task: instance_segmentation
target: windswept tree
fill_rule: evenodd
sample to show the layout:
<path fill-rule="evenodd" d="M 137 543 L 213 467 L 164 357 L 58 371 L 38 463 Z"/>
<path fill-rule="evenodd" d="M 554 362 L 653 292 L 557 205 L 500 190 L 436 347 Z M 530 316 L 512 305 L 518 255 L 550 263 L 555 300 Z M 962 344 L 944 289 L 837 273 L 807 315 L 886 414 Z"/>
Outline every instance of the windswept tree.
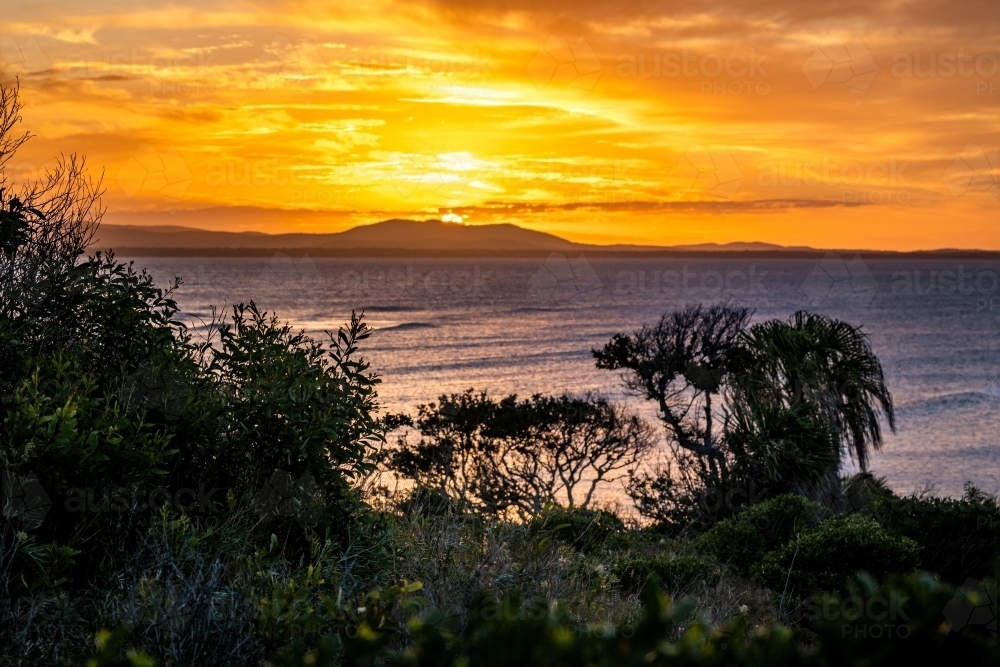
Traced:
<path fill-rule="evenodd" d="M 439 403 L 421 406 L 414 425 L 422 438 L 412 446 L 403 435 L 388 460 L 391 469 L 425 487 L 434 488 L 453 501 L 493 514 L 515 513 L 525 517 L 538 514 L 548 503 L 585 508 L 593 504 L 599 487 L 626 478 L 655 444 L 654 432 L 643 420 L 603 398 L 594 395 L 553 397 L 537 395 L 523 401 L 512 395 L 497 401 L 482 393 L 467 392 L 441 397 Z"/>
<path fill-rule="evenodd" d="M 548 504 L 563 504 L 569 507 L 590 507 L 600 486 L 624 478 L 654 446 L 656 440 L 652 429 L 639 417 L 601 397 L 590 395 L 580 397 L 562 396 L 556 397 L 536 395 L 527 400 L 517 402 L 512 396 L 500 402 L 491 431 L 495 444 L 484 452 L 486 465 L 478 485 L 479 496 L 494 511 L 502 511 L 511 506 L 524 515 L 536 515 Z"/>
<path fill-rule="evenodd" d="M 665 315 L 656 326 L 644 326 L 632 335 L 618 334 L 594 354 L 599 368 L 621 371 L 627 389 L 657 405 L 674 456 L 665 466 L 633 476 L 629 491 L 641 512 L 656 519 L 669 522 L 705 512 L 705 497 L 725 495 L 728 507 L 752 501 L 755 495 L 793 492 L 831 502 L 839 495 L 838 474 L 847 454 L 865 470 L 871 450 L 882 447 L 881 417 L 895 429 L 892 401 L 881 366 L 865 334 L 858 327 L 824 316 L 799 311 L 786 321 L 772 320 L 751 326 L 748 310 L 721 303 L 712 307 L 693 306 Z"/>
<path fill-rule="evenodd" d="M 656 404 L 659 417 L 666 429 L 672 444 L 690 454 L 702 478 L 717 487 L 723 486 L 729 478 L 729 462 L 724 445 L 723 414 L 718 399 L 729 383 L 731 362 L 752 314 L 748 309 L 725 304 L 706 307 L 699 304 L 663 315 L 657 324 L 643 326 L 632 334 L 616 334 L 602 349 L 593 351 L 598 368 L 621 371 L 622 380 L 631 393 Z"/>

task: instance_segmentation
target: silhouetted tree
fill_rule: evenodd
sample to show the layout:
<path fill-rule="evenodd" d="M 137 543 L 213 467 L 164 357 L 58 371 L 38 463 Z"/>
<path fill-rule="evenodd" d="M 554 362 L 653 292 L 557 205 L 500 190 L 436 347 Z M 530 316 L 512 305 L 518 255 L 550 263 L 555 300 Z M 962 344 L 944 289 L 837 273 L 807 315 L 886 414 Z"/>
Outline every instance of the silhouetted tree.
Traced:
<path fill-rule="evenodd" d="M 745 309 L 723 304 L 708 307 L 691 306 L 663 316 L 657 325 L 642 327 L 632 335 L 618 334 L 594 354 L 599 368 L 620 370 L 627 389 L 656 404 L 667 433 L 673 459 L 633 474 L 628 490 L 641 513 L 667 523 L 681 523 L 718 507 L 731 511 L 748 502 L 782 492 L 794 492 L 831 503 L 840 497 L 838 473 L 846 451 L 865 469 L 870 449 L 878 449 L 882 442 L 879 418 L 885 415 L 891 428 L 895 426 L 892 402 L 880 364 L 860 328 L 825 316 L 798 311 L 788 321 L 773 320 L 750 326 L 750 312 Z"/>
<path fill-rule="evenodd" d="M 723 442 L 722 416 L 715 413 L 719 406 L 712 402 L 729 383 L 731 358 L 752 315 L 748 309 L 722 304 L 708 307 L 696 305 L 664 315 L 656 325 L 642 327 L 632 335 L 616 334 L 602 349 L 593 351 L 598 368 L 622 371 L 622 379 L 630 392 L 656 404 L 660 419 L 671 437 L 671 442 L 694 455 L 692 459 L 699 468 L 702 478 L 719 487 L 728 480 L 729 464 Z"/>
<path fill-rule="evenodd" d="M 414 425 L 422 437 L 413 447 L 402 437 L 388 459 L 392 469 L 426 487 L 435 488 L 449 498 L 492 514 L 514 511 L 522 515 L 535 515 L 550 503 L 586 508 L 593 503 L 598 486 L 625 478 L 654 445 L 655 437 L 646 422 L 603 398 L 591 395 L 550 397 L 537 395 L 523 401 L 512 395 L 498 401 L 469 390 L 461 394 L 442 396 L 438 404 L 422 405 Z"/>

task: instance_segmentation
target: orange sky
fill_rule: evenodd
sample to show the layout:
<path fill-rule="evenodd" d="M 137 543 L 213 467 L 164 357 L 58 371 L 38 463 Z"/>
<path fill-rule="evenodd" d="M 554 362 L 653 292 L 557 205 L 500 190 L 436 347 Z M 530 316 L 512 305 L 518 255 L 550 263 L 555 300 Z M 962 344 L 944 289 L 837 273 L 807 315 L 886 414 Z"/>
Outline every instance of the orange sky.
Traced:
<path fill-rule="evenodd" d="M 60 151 L 77 151 L 105 172 L 109 221 L 164 221 L 147 213 L 169 211 L 180 225 L 187 210 L 214 207 L 253 207 L 270 210 L 219 216 L 215 228 L 271 231 L 333 231 L 390 217 L 461 219 L 468 224 L 508 221 L 585 242 L 681 243 L 756 240 L 793 245 L 883 248 L 1000 247 L 997 152 L 1000 136 L 1000 4 L 994 0 L 951 1 L 845 0 L 595 2 L 583 0 L 387 2 L 93 0 L 88 2 L 5 0 L 0 22 L 0 54 L 6 81 L 21 78 L 26 125 L 38 136 L 7 169 L 13 179 L 29 176 Z"/>

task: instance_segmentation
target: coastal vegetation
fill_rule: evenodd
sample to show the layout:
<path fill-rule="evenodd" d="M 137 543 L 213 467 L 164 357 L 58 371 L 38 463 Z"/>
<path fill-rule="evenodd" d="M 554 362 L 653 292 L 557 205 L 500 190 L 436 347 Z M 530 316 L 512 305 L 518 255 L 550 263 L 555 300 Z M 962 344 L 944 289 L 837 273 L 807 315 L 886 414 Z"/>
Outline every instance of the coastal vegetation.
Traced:
<path fill-rule="evenodd" d="M 750 312 L 730 304 L 691 305 L 633 333 L 620 333 L 594 352 L 595 363 L 657 409 L 657 426 L 601 395 L 496 397 L 474 389 L 421 406 L 414 415 L 385 414 L 377 401 L 380 379 L 362 355 L 371 331 L 359 313 L 323 340 L 311 339 L 251 303 L 238 305 L 194 332 L 179 321 L 173 289 L 109 253 L 85 254 L 102 215 L 100 179 L 89 178 L 83 160 L 69 156 L 39 182 L 18 189 L 0 176 L 0 460 L 3 516 L 0 525 L 0 664 L 177 665 L 622 665 L 888 665 L 911 659 L 996 663 L 996 581 L 1000 542 L 1000 509 L 995 498 L 969 486 L 962 499 L 898 495 L 866 470 L 870 453 L 882 445 L 882 423 L 895 426 L 892 399 L 875 352 L 859 327 L 815 313 L 754 323 Z M 0 91 L 0 170 L 28 138 L 18 132 L 20 104 L 16 87 Z M 613 483 L 624 484 L 635 509 L 611 506 L 599 492 Z M 845 465 L 851 458 L 862 472 L 848 476 Z"/>

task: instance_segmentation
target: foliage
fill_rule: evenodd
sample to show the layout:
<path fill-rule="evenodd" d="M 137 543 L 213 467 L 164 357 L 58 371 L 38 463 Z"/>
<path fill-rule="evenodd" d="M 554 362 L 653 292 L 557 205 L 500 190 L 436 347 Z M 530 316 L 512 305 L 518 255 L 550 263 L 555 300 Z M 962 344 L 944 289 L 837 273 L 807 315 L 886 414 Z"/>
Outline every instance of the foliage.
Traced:
<path fill-rule="evenodd" d="M 174 282 L 159 288 L 151 276 L 107 254 L 83 255 L 101 217 L 100 181 L 88 178 L 84 162 L 70 155 L 40 181 L 14 191 L 1 170 L 28 138 L 16 132 L 20 108 L 15 87 L 0 90 L 0 665 L 87 664 L 95 667 L 200 664 L 343 665 L 615 664 L 760 665 L 893 664 L 892 660 L 921 658 L 997 662 L 996 645 L 947 605 L 981 603 L 996 584 L 960 591 L 926 577 L 854 580 L 846 589 L 868 611 L 872 602 L 902 594 L 900 619 L 848 616 L 837 592 L 857 569 L 881 576 L 924 565 L 955 579 L 985 574 L 997 554 L 997 501 L 971 489 L 962 500 L 898 498 L 872 481 L 854 480 L 844 496 L 863 514 L 820 522 L 822 508 L 803 497 L 825 487 L 847 448 L 860 461 L 881 442 L 878 418 L 893 416 L 878 364 L 859 329 L 808 313 L 748 329 L 749 312 L 728 306 L 688 307 L 631 336 L 618 335 L 596 355 L 600 367 L 624 371 L 629 388 L 656 402 L 673 447 L 675 469 L 638 473 L 655 442 L 642 420 L 598 395 L 494 399 L 471 390 L 420 408 L 415 421 L 378 416 L 377 379 L 358 352 L 370 333 L 360 314 L 321 343 L 248 304 L 239 304 L 198 339 L 178 321 Z M 421 437 L 412 448 L 403 439 L 385 460 L 417 484 L 405 498 L 391 498 L 381 510 L 365 504 L 361 488 L 388 430 L 407 422 Z M 642 513 L 668 523 L 676 539 L 628 526 L 613 513 L 595 509 L 599 486 L 625 477 Z M 828 588 L 799 626 L 772 625 L 787 597 Z M 685 590 L 699 602 L 670 603 L 660 589 Z M 679 539 L 712 523 L 718 524 L 695 540 Z M 765 591 L 744 576 L 750 571 L 773 589 Z M 643 608 L 627 593 L 645 587 Z"/>
<path fill-rule="evenodd" d="M 425 598 L 413 595 L 423 587 L 420 583 L 404 583 L 369 592 L 357 602 L 345 600 L 339 593 L 336 599 L 318 592 L 315 600 L 310 600 L 309 591 L 320 587 L 324 582 L 318 575 L 318 571 L 310 567 L 299 587 L 293 579 L 283 586 L 276 586 L 271 598 L 260 600 L 262 633 L 269 646 L 274 647 L 272 663 L 277 667 L 300 664 L 310 652 L 309 644 L 317 646 L 312 655 L 331 660 L 338 655 L 342 664 L 366 664 L 406 635 L 406 628 L 393 618 L 396 613 L 412 615 L 429 604 Z"/>
<path fill-rule="evenodd" d="M 871 518 L 855 516 L 827 520 L 810 531 L 804 531 L 778 550 L 767 553 L 755 574 L 772 589 L 802 596 L 817 591 L 835 591 L 842 590 L 848 578 L 860 571 L 865 571 L 880 580 L 890 574 L 912 572 L 919 563 L 919 545 L 911 539 L 891 534 Z"/>
<path fill-rule="evenodd" d="M 893 405 L 880 362 L 874 353 L 866 335 L 857 326 L 822 315 L 798 311 L 786 321 L 772 320 L 754 325 L 745 334 L 740 346 L 734 383 L 741 401 L 754 405 L 808 406 L 820 416 L 837 442 L 854 456 L 862 470 L 866 468 L 870 448 L 878 450 L 883 442 L 879 417 L 884 416 L 891 428 L 895 429 Z"/>
<path fill-rule="evenodd" d="M 706 499 L 745 496 L 753 489 L 768 496 L 789 492 L 810 495 L 833 507 L 843 501 L 837 477 L 844 449 L 850 452 L 864 469 L 870 448 L 878 450 L 882 442 L 880 416 L 895 428 L 892 400 L 880 364 L 861 328 L 835 319 L 799 311 L 787 321 L 771 320 L 750 326 L 750 311 L 727 304 L 690 306 L 664 315 L 656 325 L 643 326 L 632 335 L 616 334 L 602 349 L 593 351 L 598 368 L 620 370 L 627 390 L 655 404 L 666 432 L 676 466 L 641 471 L 631 476 L 629 494 L 645 517 L 671 525 L 695 522 L 707 525 L 740 508 L 726 501 L 723 514 L 705 512 Z"/>
<path fill-rule="evenodd" d="M 986 581 L 980 591 L 968 588 L 957 589 L 925 573 L 916 575 L 890 577 L 881 585 L 869 575 L 860 575 L 850 581 L 844 594 L 822 594 L 811 599 L 806 610 L 807 625 L 816 638 L 815 661 L 828 665 L 980 664 L 995 664 L 1000 657 L 996 636 L 996 581 Z M 971 619 L 961 616 L 964 602 L 986 604 L 981 609 L 993 615 L 993 628 L 985 618 Z M 981 594 L 982 590 L 993 591 L 992 610 Z"/>
<path fill-rule="evenodd" d="M 229 322 L 212 320 L 206 339 L 196 341 L 180 321 L 173 293 L 180 281 L 159 288 L 150 275 L 105 253 L 83 257 L 103 213 L 100 184 L 87 176 L 84 161 L 67 157 L 39 181 L 12 191 L 1 169 L 29 137 L 16 132 L 21 109 L 17 88 L 0 88 L 0 362 L 0 468 L 3 475 L 2 588 L 7 595 L 35 594 L 40 587 L 83 586 L 124 565 L 123 561 L 141 550 L 142 537 L 163 503 L 207 524 L 242 512 L 253 501 L 266 526 L 246 529 L 262 539 L 277 532 L 291 557 L 306 551 L 308 529 L 344 537 L 360 506 L 352 485 L 374 468 L 373 451 L 385 439 L 375 391 L 378 381 L 357 349 L 370 333 L 358 314 L 323 346 L 250 305 L 235 305 Z M 295 490 L 275 478 L 279 473 L 295 480 Z M 299 505 L 323 510 L 304 517 Z"/>
<path fill-rule="evenodd" d="M 733 477 L 746 486 L 759 486 L 768 495 L 787 493 L 810 494 L 822 480 L 839 466 L 839 452 L 837 443 L 819 412 L 811 406 L 801 403 L 786 406 L 768 402 L 737 402 L 732 403 L 731 426 L 726 442 L 733 460 Z"/>
<path fill-rule="evenodd" d="M 708 308 L 698 305 L 665 314 L 656 325 L 642 327 L 632 335 L 616 334 L 602 349 L 593 351 L 598 368 L 623 371 L 624 385 L 633 393 L 656 404 L 660 418 L 671 437 L 671 443 L 693 454 L 700 475 L 706 486 L 717 488 L 724 487 L 728 479 L 729 462 L 721 442 L 721 430 L 716 426 L 718 418 L 713 411 L 713 397 L 721 393 L 729 382 L 731 357 L 752 315 L 748 309 L 719 304 Z"/>
<path fill-rule="evenodd" d="M 93 179 L 88 173 L 85 160 L 73 154 L 59 157 L 38 180 L 26 182 L 17 187 L 10 183 L 4 168 L 32 135 L 18 131 L 23 106 L 19 96 L 19 87 L 15 86 L 0 86 L 0 320 L 20 317 L 45 298 L 48 282 L 72 268 L 91 240 L 104 210 L 100 201 L 103 193 L 101 179 Z"/>
<path fill-rule="evenodd" d="M 448 514 L 461 512 L 461 507 L 449 497 L 442 494 L 440 490 L 421 485 L 416 485 L 404 494 L 395 504 L 395 509 L 405 516 L 440 516 Z"/>
<path fill-rule="evenodd" d="M 120 573 L 117 603 L 109 609 L 109 619 L 117 625 L 129 627 L 129 639 L 159 664 L 228 665 L 262 655 L 261 642 L 251 631 L 255 618 L 255 610 L 247 592 L 235 584 L 231 570 L 243 544 L 241 537 L 247 530 L 242 520 L 232 520 L 217 528 L 200 529 L 186 517 L 175 518 L 164 512 L 153 524 L 144 537 L 141 549 L 132 556 L 130 567 Z"/>
<path fill-rule="evenodd" d="M 149 656 L 132 648 L 123 649 L 128 634 L 126 628 L 123 627 L 114 632 L 103 630 L 97 633 L 95 640 L 97 655 L 86 662 L 86 667 L 154 667 L 155 663 Z"/>
<path fill-rule="evenodd" d="M 591 510 L 583 508 L 568 508 L 552 505 L 547 507 L 530 521 L 529 526 L 537 532 L 547 534 L 580 551 L 592 551 L 601 547 L 611 538 L 624 532 L 625 526 L 621 519 L 613 513 L 603 510 Z"/>
<path fill-rule="evenodd" d="M 411 641 L 403 648 L 380 651 L 386 664 L 399 667 L 508 666 L 528 665 L 598 667 L 623 665 L 817 667 L 828 665 L 877 667 L 901 664 L 994 664 L 1000 657 L 996 642 L 975 628 L 953 629 L 944 619 L 944 611 L 957 591 L 926 576 L 891 580 L 881 587 L 865 577 L 853 585 L 854 598 L 824 597 L 813 600 L 812 640 L 807 643 L 799 630 L 779 625 L 752 630 L 743 618 L 733 619 L 722 628 L 711 628 L 688 603 L 674 604 L 654 586 L 646 587 L 642 611 L 636 622 L 619 626 L 594 626 L 576 623 L 560 609 L 481 597 L 469 622 L 458 627 L 439 611 L 430 610 L 412 618 L 407 626 Z M 352 659 L 337 664 L 333 651 L 320 649 L 284 664 L 289 666 L 363 664 Z M 365 639 L 374 649 L 387 643 L 378 631 Z"/>
<path fill-rule="evenodd" d="M 974 487 L 968 486 L 962 499 L 943 498 L 897 497 L 890 493 L 881 495 L 866 511 L 890 532 L 906 537 L 921 545 L 919 568 L 939 574 L 941 578 L 956 584 L 964 583 L 969 577 L 981 579 L 990 573 L 1000 559 L 1000 510 L 996 498 L 983 493 Z"/>
<path fill-rule="evenodd" d="M 800 496 L 792 495 L 782 495 L 747 508 L 735 517 L 718 523 L 695 541 L 695 548 L 707 552 L 742 573 L 748 574 L 755 565 L 759 564 L 767 553 L 782 548 L 799 533 L 809 530 L 817 524 L 822 514 L 820 506 Z"/>
<path fill-rule="evenodd" d="M 304 499 L 305 507 L 322 507 L 327 521 L 343 523 L 352 508 L 350 482 L 373 470 L 373 448 L 382 440 L 381 425 L 374 413 L 377 409 L 375 389 L 379 379 L 368 372 L 368 362 L 357 358 L 358 344 L 370 336 L 370 328 L 353 312 L 351 322 L 332 337 L 328 348 L 262 312 L 252 303 L 234 306 L 232 324 L 219 327 L 219 345 L 205 371 L 213 377 L 225 403 L 216 448 L 201 452 L 199 459 L 210 472 L 215 486 L 232 490 L 238 497 L 253 494 L 265 487 L 278 469 L 299 483 L 295 493 L 319 496 Z M 288 509 L 275 507 L 277 515 L 288 515 Z"/>
<path fill-rule="evenodd" d="M 620 587 L 628 591 L 637 591 L 643 589 L 649 581 L 656 581 L 668 591 L 678 591 L 683 590 L 695 582 L 700 581 L 713 586 L 719 579 L 717 564 L 713 559 L 691 555 L 658 554 L 653 556 L 634 556 L 622 559 L 615 563 L 612 572 L 619 580 Z"/>
<path fill-rule="evenodd" d="M 468 505 L 487 513 L 500 514 L 512 511 L 526 517 L 537 514 L 548 504 L 589 507 L 599 486 L 616 480 L 637 466 L 642 456 L 652 448 L 653 442 L 649 427 L 636 416 L 600 397 L 536 396 L 520 401 L 512 395 L 498 401 L 470 389 L 461 395 L 442 396 L 439 404 L 421 405 L 415 425 L 422 439 L 413 447 L 402 436 L 388 459 L 390 468 L 422 485 L 436 488 L 460 505 Z"/>

